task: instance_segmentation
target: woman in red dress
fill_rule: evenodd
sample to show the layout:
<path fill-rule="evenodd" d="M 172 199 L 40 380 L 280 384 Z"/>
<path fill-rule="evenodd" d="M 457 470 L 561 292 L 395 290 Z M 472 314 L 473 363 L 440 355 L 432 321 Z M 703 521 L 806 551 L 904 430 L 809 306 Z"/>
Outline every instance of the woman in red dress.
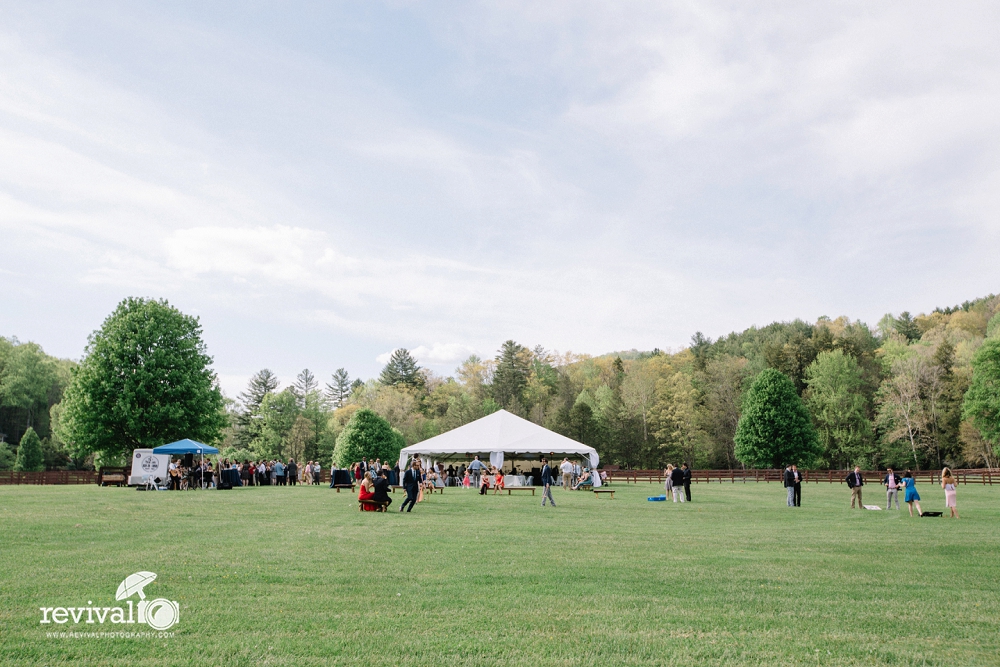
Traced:
<path fill-rule="evenodd" d="M 370 472 L 366 472 L 360 487 L 358 498 L 359 501 L 372 499 L 374 495 L 374 486 Z M 377 507 L 374 505 L 367 504 L 362 506 L 363 511 L 376 511 Z"/>

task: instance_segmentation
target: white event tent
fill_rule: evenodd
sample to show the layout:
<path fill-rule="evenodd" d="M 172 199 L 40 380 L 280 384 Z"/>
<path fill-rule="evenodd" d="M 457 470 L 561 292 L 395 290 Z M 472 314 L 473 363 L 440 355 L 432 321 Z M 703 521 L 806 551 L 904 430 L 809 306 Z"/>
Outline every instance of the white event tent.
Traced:
<path fill-rule="evenodd" d="M 580 458 L 588 462 L 591 469 L 596 470 L 599 463 L 599 456 L 595 449 L 516 416 L 503 409 L 475 421 L 437 436 L 402 449 L 399 461 L 400 470 L 404 470 L 411 457 L 429 458 L 439 461 L 472 459 L 477 454 L 482 461 L 489 457 L 490 463 L 498 468 L 502 467 L 505 458 L 511 460 L 537 460 L 542 456 Z M 554 475 L 558 473 L 558 461 L 550 460 Z M 599 476 L 594 475 L 594 485 L 600 486 Z"/>

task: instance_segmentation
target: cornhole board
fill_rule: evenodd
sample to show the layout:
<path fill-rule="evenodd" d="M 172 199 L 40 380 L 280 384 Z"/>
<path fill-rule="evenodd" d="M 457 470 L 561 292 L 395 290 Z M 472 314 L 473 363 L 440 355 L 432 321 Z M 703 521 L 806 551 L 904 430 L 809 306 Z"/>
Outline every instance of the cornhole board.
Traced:
<path fill-rule="evenodd" d="M 666 496 L 664 495 L 662 496 L 648 497 L 647 500 L 650 501 L 666 501 Z"/>
<path fill-rule="evenodd" d="M 868 510 L 869 510 L 879 511 L 883 509 L 879 506 L 875 505 L 863 505 L 864 508 Z"/>

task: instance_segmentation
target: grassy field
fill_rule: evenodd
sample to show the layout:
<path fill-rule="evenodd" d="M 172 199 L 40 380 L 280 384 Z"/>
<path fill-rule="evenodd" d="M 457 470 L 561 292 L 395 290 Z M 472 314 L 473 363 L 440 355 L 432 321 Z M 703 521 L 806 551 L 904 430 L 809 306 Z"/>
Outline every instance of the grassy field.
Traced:
<path fill-rule="evenodd" d="M 786 509 L 783 490 L 776 484 L 694 486 L 695 502 L 685 505 L 646 502 L 658 486 L 618 486 L 615 500 L 556 489 L 557 508 L 540 508 L 540 496 L 482 496 L 456 489 L 421 503 L 413 513 L 359 513 L 351 495 L 320 487 L 236 489 L 230 492 L 143 493 L 117 488 L 0 486 L 0 664 L 464 665 L 678 665 L 699 664 L 1000 665 L 1000 488 L 960 487 L 961 520 L 909 518 L 906 512 L 853 512 L 843 485 L 806 486 L 802 509 Z M 124 577 L 141 569 L 158 573 L 146 595 L 179 601 L 182 619 L 168 638 L 46 638 L 47 628 L 92 631 L 95 625 L 41 626 L 39 606 L 115 606 L 114 591 Z M 923 485 L 924 509 L 943 509 L 943 491 Z M 874 486 L 865 500 L 885 502 Z"/>

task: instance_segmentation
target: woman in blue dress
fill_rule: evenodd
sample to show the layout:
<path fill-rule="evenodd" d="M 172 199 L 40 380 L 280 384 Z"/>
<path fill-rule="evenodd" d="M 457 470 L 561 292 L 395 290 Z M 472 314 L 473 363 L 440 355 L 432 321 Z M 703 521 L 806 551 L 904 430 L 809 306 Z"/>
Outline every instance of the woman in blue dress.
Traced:
<path fill-rule="evenodd" d="M 905 494 L 904 499 L 908 507 L 911 518 L 913 515 L 913 507 L 916 505 L 918 516 L 922 516 L 922 510 L 919 503 L 920 497 L 915 487 L 915 481 L 910 470 L 907 470 L 903 476 L 902 482 L 905 489 Z"/>

